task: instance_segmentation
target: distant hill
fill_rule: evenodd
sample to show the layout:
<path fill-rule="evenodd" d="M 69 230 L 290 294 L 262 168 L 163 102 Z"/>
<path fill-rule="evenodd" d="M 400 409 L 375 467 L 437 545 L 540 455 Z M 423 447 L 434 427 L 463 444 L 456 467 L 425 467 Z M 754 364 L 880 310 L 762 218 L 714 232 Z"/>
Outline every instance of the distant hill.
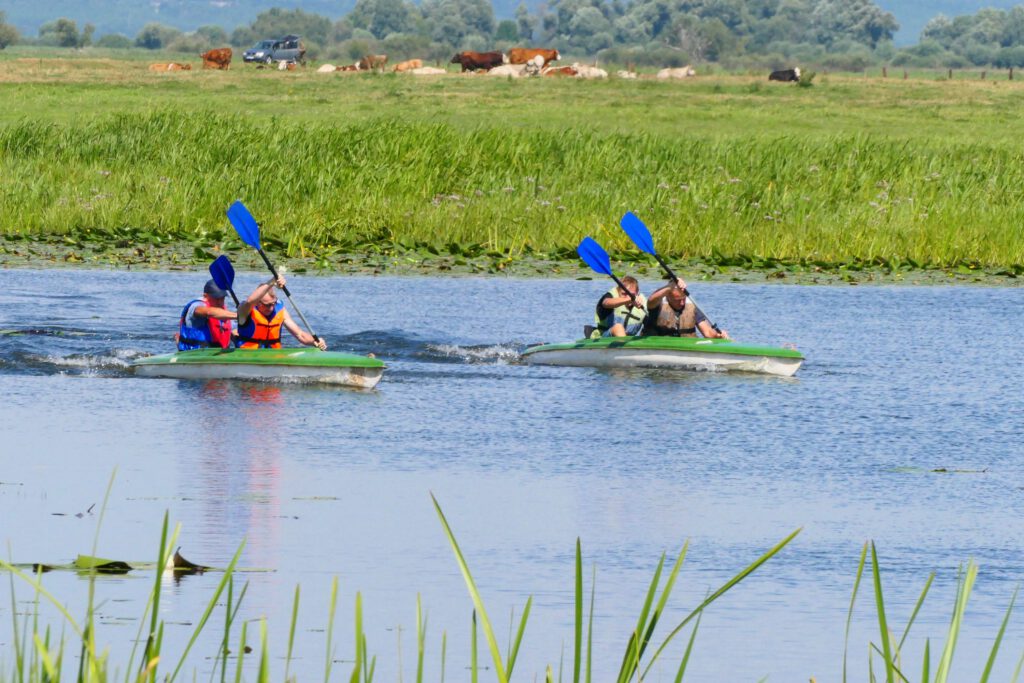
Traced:
<path fill-rule="evenodd" d="M 97 36 L 114 32 L 134 37 L 145 23 L 158 22 L 189 32 L 202 25 L 218 25 L 230 32 L 236 27 L 251 22 L 259 13 L 272 7 L 295 8 L 337 19 L 350 11 L 356 0 L 5 0 L 0 6 L 7 14 L 7 19 L 26 35 L 35 36 L 43 23 L 61 17 L 75 19 L 81 27 L 87 21 L 97 26 Z M 950 16 L 973 13 L 984 7 L 1008 8 L 1020 3 L 1014 0 L 875 0 L 878 5 L 895 16 L 901 27 L 896 37 L 897 43 L 903 45 L 916 43 L 923 27 L 929 19 L 941 13 Z M 492 0 L 498 18 L 511 18 L 520 0 Z M 545 0 L 524 0 L 529 8 L 534 11 Z"/>

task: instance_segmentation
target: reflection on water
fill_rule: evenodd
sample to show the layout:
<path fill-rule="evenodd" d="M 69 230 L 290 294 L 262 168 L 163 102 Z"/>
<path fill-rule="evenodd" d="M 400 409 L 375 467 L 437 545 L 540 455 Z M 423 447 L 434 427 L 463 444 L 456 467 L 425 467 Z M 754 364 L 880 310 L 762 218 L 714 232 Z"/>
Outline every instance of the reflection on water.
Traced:
<path fill-rule="evenodd" d="M 164 512 L 182 523 L 181 552 L 194 562 L 223 568 L 243 541 L 242 567 L 263 570 L 238 575 L 249 585 L 240 619 L 269 618 L 273 665 L 280 672 L 295 585 L 303 586 L 293 671 L 303 680 L 321 675 L 330 578 L 340 579 L 336 658 L 349 658 L 354 594 L 362 593 L 368 638 L 383 680 L 398 679 L 398 638 L 409 674 L 417 593 L 429 611 L 427 671 L 438 672 L 441 629 L 447 632 L 449 678 L 467 663 L 471 603 L 429 498 L 441 501 L 503 638 L 510 612 L 536 596 L 518 668 L 526 679 L 559 661 L 562 642 L 571 642 L 574 539 L 580 536 L 587 566 L 596 565 L 595 681 L 614 675 L 660 553 L 692 544 L 664 623 L 675 623 L 706 594 L 795 528 L 805 528 L 794 544 L 706 613 L 689 671 L 695 680 L 834 680 L 840 676 L 843 627 L 860 549 L 867 538 L 879 544 L 893 623 L 905 621 L 930 570 L 938 577 L 913 632 L 938 644 L 945 637 L 959 563 L 973 556 L 983 568 L 957 650 L 954 680 L 977 677 L 1020 574 L 1024 418 L 1019 389 L 1023 289 L 824 288 L 700 285 L 702 305 L 737 338 L 767 344 L 794 342 L 809 358 L 795 379 L 706 373 L 601 370 L 523 366 L 515 354 L 530 343 L 574 336 L 603 289 L 597 282 L 409 278 L 296 278 L 290 284 L 313 325 L 334 349 L 378 354 L 389 366 L 377 391 L 355 392 L 315 386 L 135 379 L 127 366 L 138 355 L 167 351 L 182 301 L 202 274 L 0 271 L 0 286 L 10 297 L 0 312 L 0 521 L 0 537 L 17 561 L 65 562 L 90 551 L 98 515 L 74 515 L 101 501 L 112 471 L 118 470 L 96 553 L 107 558 L 153 561 Z M 98 581 L 103 641 L 111 643 L 112 661 L 126 661 L 152 577 L 134 572 Z M 213 572 L 170 583 L 161 607 L 168 651 L 181 651 L 221 576 Z M 51 571 L 45 585 L 81 613 L 88 585 L 79 576 Z M 878 637 L 869 595 L 862 584 L 851 648 Z M 218 646 L 213 637 L 197 646 L 194 666 L 205 676 Z M 0 653 L 11 643 L 9 602 L 0 599 Z M 1021 648 L 1024 630 L 1015 618 L 1006 631 L 1010 650 Z M 851 655 L 851 678 L 867 679 L 866 659 Z M 79 292 L 86 313 L 51 292 Z M 239 273 L 236 286 L 244 290 L 264 275 Z M 147 291 L 146 302 L 124 302 L 123 291 Z M 375 301 L 372 314 L 348 309 L 354 301 Z M 997 661 L 996 676 L 1008 679 L 1012 662 Z"/>

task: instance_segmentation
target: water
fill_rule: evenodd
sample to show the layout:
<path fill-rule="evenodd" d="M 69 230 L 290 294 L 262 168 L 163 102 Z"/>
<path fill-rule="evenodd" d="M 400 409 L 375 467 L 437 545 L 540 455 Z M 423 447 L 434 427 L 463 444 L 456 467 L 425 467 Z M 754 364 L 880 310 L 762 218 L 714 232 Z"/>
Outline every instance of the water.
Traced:
<path fill-rule="evenodd" d="M 581 537 L 589 592 L 591 567 L 596 566 L 594 681 L 613 678 L 659 557 L 691 545 L 662 625 L 673 627 L 706 595 L 796 528 L 804 528 L 793 544 L 705 612 L 689 669 L 692 680 L 835 680 L 840 677 L 846 612 L 862 543 L 873 538 L 881 554 L 890 624 L 900 634 L 929 571 L 937 580 L 912 632 L 905 667 L 917 672 L 926 636 L 937 659 L 954 599 L 957 567 L 973 557 L 982 567 L 958 647 L 953 680 L 978 677 L 1020 574 L 1024 485 L 1020 372 L 1023 289 L 693 285 L 702 306 L 738 339 L 771 344 L 795 343 L 809 358 L 795 379 L 701 373 L 614 372 L 519 365 L 517 355 L 528 343 L 576 338 L 604 282 L 495 279 L 294 277 L 290 284 L 304 313 L 333 349 L 377 353 L 389 366 L 377 391 L 134 378 L 127 364 L 138 355 L 168 351 L 180 307 L 205 279 L 201 274 L 0 270 L 0 450 L 0 538 L 14 562 L 66 562 L 91 553 L 104 491 L 117 470 L 95 554 L 130 561 L 153 561 L 165 510 L 181 526 L 181 554 L 198 563 L 224 567 L 244 539 L 240 577 L 250 583 L 241 616 L 268 618 L 272 671 L 281 680 L 295 585 L 302 585 L 293 672 L 302 680 L 323 679 L 330 580 L 340 580 L 333 676 L 349 675 L 354 598 L 362 592 L 369 652 L 378 655 L 378 681 L 414 676 L 416 595 L 428 613 L 426 680 L 439 680 L 441 630 L 447 632 L 447 680 L 467 680 L 471 602 L 431 501 L 436 495 L 469 562 L 505 650 L 511 612 L 535 598 L 514 678 L 529 681 L 562 658 L 571 666 L 574 542 Z M 123 668 L 137 632 L 153 574 L 146 571 L 98 580 L 100 639 Z M 175 663 L 222 575 L 211 573 L 167 581 L 160 615 L 167 623 L 164 668 Z M 880 642 L 869 581 L 864 583 L 854 616 L 849 666 L 853 681 L 867 678 L 867 641 Z M 72 572 L 51 572 L 43 583 L 81 618 L 89 583 Z M 209 677 L 223 619 L 220 610 L 185 666 Z M 996 673 L 1006 680 L 1024 646 L 1024 624 L 1013 616 Z M 670 645 L 652 680 L 672 680 L 688 631 Z M 11 660 L 10 600 L 0 599 L 0 658 Z M 246 292 L 264 275 L 242 273 L 236 287 Z M 18 585 L 19 612 L 31 609 L 29 588 Z M 481 636 L 481 662 L 490 660 Z"/>

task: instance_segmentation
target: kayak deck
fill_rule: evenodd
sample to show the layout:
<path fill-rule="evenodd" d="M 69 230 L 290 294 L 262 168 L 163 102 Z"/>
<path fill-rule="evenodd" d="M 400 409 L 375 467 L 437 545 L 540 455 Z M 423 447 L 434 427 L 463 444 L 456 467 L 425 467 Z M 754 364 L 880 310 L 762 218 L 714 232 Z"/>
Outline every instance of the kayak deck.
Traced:
<path fill-rule="evenodd" d="M 305 348 L 258 349 L 225 349 L 213 348 L 171 353 L 139 359 L 131 363 L 137 376 L 188 379 L 238 379 L 268 381 L 312 382 L 373 389 L 381 378 L 386 365 L 376 358 L 345 353 Z"/>
<path fill-rule="evenodd" d="M 522 353 L 524 361 L 531 364 L 585 367 L 604 367 L 623 368 L 634 367 L 703 370 L 724 370 L 790 376 L 796 373 L 804 359 L 803 355 L 794 349 L 745 344 L 725 339 L 708 339 L 688 337 L 606 337 L 554 344 L 545 344 L 529 348 Z"/>

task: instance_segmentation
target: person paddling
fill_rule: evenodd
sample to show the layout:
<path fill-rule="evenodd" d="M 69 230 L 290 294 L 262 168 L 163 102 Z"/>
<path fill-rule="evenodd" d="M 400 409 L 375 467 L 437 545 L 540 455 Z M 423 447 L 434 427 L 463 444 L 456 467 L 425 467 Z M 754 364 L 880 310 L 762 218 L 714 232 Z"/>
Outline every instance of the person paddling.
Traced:
<path fill-rule="evenodd" d="M 203 298 L 190 301 L 183 309 L 179 321 L 179 330 L 176 338 L 178 351 L 183 351 L 204 348 L 229 348 L 231 341 L 231 321 L 237 318 L 236 314 L 225 309 L 224 304 L 227 293 L 211 279 L 205 284 Z"/>
<path fill-rule="evenodd" d="M 647 302 L 644 296 L 639 293 L 639 282 L 631 276 L 626 276 L 621 279 L 622 287 L 617 285 L 604 294 L 598 302 L 595 311 L 596 330 L 591 336 L 607 336 L 620 337 L 637 335 L 642 331 L 647 312 Z"/>
<path fill-rule="evenodd" d="M 681 277 L 654 292 L 648 298 L 649 314 L 645 322 L 644 336 L 696 337 L 698 329 L 705 338 L 717 338 L 730 339 L 726 330 L 717 331 L 703 314 L 688 298 L 687 284 Z"/>
<path fill-rule="evenodd" d="M 263 348 L 281 348 L 281 327 L 285 327 L 302 345 L 315 346 L 322 350 L 326 350 L 326 343 L 322 338 L 316 339 L 296 324 L 282 303 L 278 302 L 275 288 L 283 289 L 287 283 L 283 276 L 278 276 L 259 285 L 247 299 L 238 306 L 238 339 L 240 348 L 248 349 Z"/>

